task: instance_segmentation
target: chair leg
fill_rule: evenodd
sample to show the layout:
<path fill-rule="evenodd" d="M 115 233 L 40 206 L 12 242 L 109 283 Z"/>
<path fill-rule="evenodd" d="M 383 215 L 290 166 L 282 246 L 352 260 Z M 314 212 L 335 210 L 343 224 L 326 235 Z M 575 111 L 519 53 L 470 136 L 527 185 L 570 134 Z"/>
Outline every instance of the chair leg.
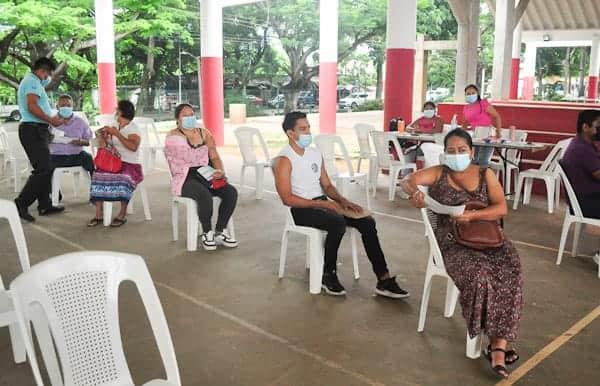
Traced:
<path fill-rule="evenodd" d="M 371 204 L 369 188 L 369 180 L 368 175 L 365 180 L 365 181 L 366 201 L 368 210 L 371 210 Z"/>
<path fill-rule="evenodd" d="M 571 223 L 570 218 L 568 211 L 566 212 L 563 224 L 561 235 L 556 263 L 556 265 L 560 265 L 562 260 L 562 257 L 564 252 L 566 241 Z"/>
<path fill-rule="evenodd" d="M 360 172 L 362 157 L 359 156 L 357 167 L 357 173 L 361 173 Z"/>
<path fill-rule="evenodd" d="M 517 179 L 517 184 L 515 192 L 515 195 L 513 203 L 513 210 L 517 210 L 521 196 L 521 192 L 523 188 L 523 178 L 520 174 Z"/>
<path fill-rule="evenodd" d="M 286 228 L 283 232 L 281 243 L 280 257 L 279 262 L 279 270 L 278 275 L 279 279 L 283 278 L 284 274 L 285 266 L 287 255 L 287 251 L 289 232 Z"/>
<path fill-rule="evenodd" d="M 241 192 L 244 188 L 245 177 L 245 173 L 246 167 L 244 166 L 241 167 L 240 176 L 240 190 Z"/>
<path fill-rule="evenodd" d="M 142 202 L 145 218 L 147 221 L 151 221 L 151 214 L 149 206 L 149 202 L 147 194 L 147 192 L 144 185 L 140 186 L 140 191 Z"/>
<path fill-rule="evenodd" d="M 14 323 L 9 325 L 9 332 L 15 363 L 22 363 L 26 361 L 26 351 L 24 338 L 21 333 L 19 329 L 18 323 Z"/>
<path fill-rule="evenodd" d="M 260 201 L 263 197 L 263 193 L 264 171 L 265 167 L 261 165 L 257 165 L 255 169 L 256 171 L 256 199 Z"/>
<path fill-rule="evenodd" d="M 228 224 L 227 223 L 227 228 L 230 238 L 231 236 L 234 240 L 236 238 L 235 235 L 235 227 L 233 218 L 230 218 Z"/>
<path fill-rule="evenodd" d="M 579 239 L 580 239 L 582 224 L 580 223 L 576 223 L 575 225 L 573 237 L 572 252 L 572 257 L 576 257 L 578 252 Z"/>
<path fill-rule="evenodd" d="M 136 191 L 134 191 L 130 200 L 128 203 L 126 210 L 126 213 L 129 215 L 133 215 L 135 210 L 134 208 L 135 204 L 134 205 L 135 201 Z"/>
<path fill-rule="evenodd" d="M 75 197 L 77 196 L 80 189 L 80 185 L 81 173 L 79 172 L 74 172 L 73 175 L 73 192 Z"/>
<path fill-rule="evenodd" d="M 459 290 L 455 285 L 449 277 L 447 281 L 446 294 L 445 304 L 444 317 L 449 318 L 453 316 L 458 299 L 459 294 Z"/>
<path fill-rule="evenodd" d="M 173 241 L 177 241 L 178 239 L 178 220 L 179 222 L 178 215 L 178 205 L 176 202 L 172 202 L 171 205 L 171 211 L 172 229 Z"/>
<path fill-rule="evenodd" d="M 555 186 L 555 192 L 554 207 L 558 209 L 560 206 L 560 196 L 561 186 L 561 182 L 560 178 L 558 179 L 556 179 L 554 184 Z"/>
<path fill-rule="evenodd" d="M 529 178 L 525 180 L 524 187 L 524 193 L 523 204 L 525 205 L 530 203 L 532 188 L 533 179 Z"/>
<path fill-rule="evenodd" d="M 103 224 L 105 227 L 109 226 L 112 220 L 112 213 L 113 203 L 111 202 L 104 201 L 102 207 L 103 205 Z"/>
<path fill-rule="evenodd" d="M 429 300 L 430 296 L 432 281 L 432 277 L 433 275 L 429 272 L 427 272 L 425 278 L 423 293 L 420 307 L 418 325 L 417 332 L 423 332 L 425 324 L 428 305 Z"/>
<path fill-rule="evenodd" d="M 323 271 L 323 247 L 322 238 L 320 234 L 310 237 L 310 258 L 309 281 L 309 292 L 312 294 L 319 294 L 321 290 Z"/>
<path fill-rule="evenodd" d="M 311 251 L 311 239 L 308 235 L 306 238 L 306 256 L 305 267 L 308 271 L 310 269 Z"/>
<path fill-rule="evenodd" d="M 547 198 L 548 204 L 547 202 L 548 208 L 548 213 L 552 214 L 554 210 L 554 198 L 555 194 L 554 181 L 546 181 Z"/>
<path fill-rule="evenodd" d="M 197 251 L 198 236 L 198 232 L 199 222 L 197 213 L 193 204 L 188 204 L 186 207 L 186 214 L 187 246 L 187 251 Z"/>
<path fill-rule="evenodd" d="M 61 182 L 61 178 L 62 172 L 58 171 L 59 170 L 54 170 L 52 177 L 51 187 L 51 201 L 53 206 L 58 206 L 59 202 L 59 194 Z"/>
<path fill-rule="evenodd" d="M 354 277 L 356 281 L 360 278 L 358 261 L 357 252 L 357 231 L 353 229 L 351 229 L 350 233 L 351 239 L 352 257 L 353 263 Z"/>
<path fill-rule="evenodd" d="M 466 356 L 471 359 L 477 359 L 480 357 L 481 353 L 481 334 L 477 336 L 474 338 L 470 338 L 468 331 L 467 330 L 466 349 Z"/>

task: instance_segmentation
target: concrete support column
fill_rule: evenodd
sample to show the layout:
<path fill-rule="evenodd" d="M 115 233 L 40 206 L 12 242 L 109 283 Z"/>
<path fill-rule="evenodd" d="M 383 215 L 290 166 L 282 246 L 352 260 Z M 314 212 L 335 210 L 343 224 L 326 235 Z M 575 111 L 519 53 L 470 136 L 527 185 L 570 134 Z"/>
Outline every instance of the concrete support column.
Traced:
<path fill-rule="evenodd" d="M 114 113 L 117 103 L 116 90 L 116 78 L 115 57 L 114 40 L 113 17 L 113 5 L 112 0 L 95 0 L 95 12 L 97 52 L 98 89 L 99 93 L 99 109 L 101 114 L 110 114 Z"/>
<path fill-rule="evenodd" d="M 414 78 L 415 54 L 416 24 L 417 0 L 388 0 L 386 55 L 386 66 L 384 92 L 384 131 L 388 128 L 389 120 L 395 117 L 402 117 L 408 124 L 412 119 L 413 90 Z"/>
<path fill-rule="evenodd" d="M 520 65 L 521 44 L 522 36 L 522 24 L 520 21 L 514 31 L 513 40 L 512 50 L 511 71 L 510 85 L 509 96 L 510 99 L 518 99 L 518 93 L 519 73 Z"/>
<path fill-rule="evenodd" d="M 523 78 L 522 95 L 522 99 L 529 100 L 533 100 L 534 95 L 535 83 L 536 62 L 537 46 L 531 42 L 527 42 L 524 57 Z"/>
<path fill-rule="evenodd" d="M 592 42 L 590 60 L 590 67 L 588 81 L 587 99 L 591 101 L 595 101 L 598 97 L 598 78 L 600 70 L 600 39 L 596 38 Z"/>
<path fill-rule="evenodd" d="M 492 95 L 492 99 L 507 99 L 509 95 L 511 60 L 511 53 L 512 49 L 515 12 L 515 0 L 496 0 L 495 24 L 494 45 L 493 74 L 492 75 L 493 80 Z"/>
<path fill-rule="evenodd" d="M 320 0 L 320 17 L 319 76 L 319 127 L 321 133 L 336 133 L 337 92 L 337 65 L 338 49 L 337 45 L 338 41 L 338 0 Z"/>
<path fill-rule="evenodd" d="M 201 12 L 201 48 L 200 71 L 201 86 L 200 89 L 201 94 L 202 115 L 204 126 L 209 129 L 215 139 L 217 146 L 222 146 L 224 143 L 224 105 L 223 82 L 223 56 L 222 8 L 219 1 L 215 0 L 203 0 L 200 2 Z"/>
<path fill-rule="evenodd" d="M 479 29 L 480 1 L 476 0 L 464 0 L 459 2 L 455 0 L 450 3 L 452 7 L 458 25 L 455 78 L 455 101 L 460 102 L 464 102 L 464 89 L 467 84 L 475 84 L 477 79 L 478 50 L 480 36 Z"/>

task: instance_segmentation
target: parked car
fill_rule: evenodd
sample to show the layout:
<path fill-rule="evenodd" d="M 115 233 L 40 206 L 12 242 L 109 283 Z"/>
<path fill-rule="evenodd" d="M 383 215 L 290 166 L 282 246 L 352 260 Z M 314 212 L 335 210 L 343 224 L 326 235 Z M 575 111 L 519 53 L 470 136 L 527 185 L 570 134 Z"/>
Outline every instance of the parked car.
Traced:
<path fill-rule="evenodd" d="M 0 118 L 8 118 L 12 120 L 19 121 L 21 118 L 21 112 L 20 114 L 18 105 L 0 105 Z"/>
<path fill-rule="evenodd" d="M 338 104 L 338 109 L 343 110 L 349 108 L 355 110 L 361 105 L 368 100 L 368 92 L 357 92 L 351 94 L 347 97 L 341 99 Z"/>
<path fill-rule="evenodd" d="M 426 100 L 428 101 L 437 102 L 442 100 L 448 96 L 450 95 L 450 90 L 447 88 L 438 88 L 431 90 L 431 89 L 426 92 Z"/>
<path fill-rule="evenodd" d="M 317 98 L 314 91 L 301 91 L 298 97 L 297 103 L 298 107 L 313 107 L 317 105 L 318 103 Z"/>
<path fill-rule="evenodd" d="M 284 94 L 278 94 L 273 98 L 268 101 L 268 105 L 274 108 L 281 109 L 285 108 L 285 98 Z"/>
<path fill-rule="evenodd" d="M 263 106 L 265 102 L 264 101 L 263 99 L 253 95 L 247 95 L 246 98 L 247 100 L 256 106 Z"/>

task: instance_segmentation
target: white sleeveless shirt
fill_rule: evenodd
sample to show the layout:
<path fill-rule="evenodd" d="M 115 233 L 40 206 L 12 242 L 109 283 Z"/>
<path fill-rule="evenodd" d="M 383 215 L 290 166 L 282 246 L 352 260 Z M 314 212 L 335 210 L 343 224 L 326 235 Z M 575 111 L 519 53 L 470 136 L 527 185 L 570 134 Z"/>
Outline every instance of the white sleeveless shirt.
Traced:
<path fill-rule="evenodd" d="M 310 147 L 306 148 L 302 156 L 296 153 L 290 145 L 283 148 L 279 154 L 280 157 L 285 157 L 289 159 L 291 163 L 291 189 L 293 194 L 308 200 L 324 195 L 324 192 L 320 184 L 320 180 L 322 163 L 322 154 L 316 147 Z"/>

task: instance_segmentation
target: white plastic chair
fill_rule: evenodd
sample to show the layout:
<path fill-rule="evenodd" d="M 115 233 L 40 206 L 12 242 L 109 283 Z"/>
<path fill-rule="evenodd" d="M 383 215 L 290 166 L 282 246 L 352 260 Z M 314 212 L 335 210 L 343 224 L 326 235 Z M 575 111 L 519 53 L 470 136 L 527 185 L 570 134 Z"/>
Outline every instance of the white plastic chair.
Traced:
<path fill-rule="evenodd" d="M 21 187 L 21 177 L 30 170 L 29 166 L 30 166 L 29 160 L 21 144 L 18 136 L 18 132 L 7 132 L 2 128 L 0 128 L 0 141 L 4 150 L 4 170 L 10 164 L 11 169 L 10 173 L 14 183 L 14 192 L 19 192 Z"/>
<path fill-rule="evenodd" d="M 266 143 L 258 128 L 249 127 L 239 127 L 234 131 L 239 147 L 243 161 L 241 168 L 241 188 L 244 188 L 245 174 L 246 168 L 251 167 L 255 168 L 256 186 L 256 199 L 262 199 L 263 192 L 264 172 L 265 169 L 270 169 L 271 163 Z M 263 154 L 260 161 L 256 155 L 255 136 L 257 139 Z"/>
<path fill-rule="evenodd" d="M 459 291 L 446 271 L 441 252 L 435 235 L 434 228 L 437 224 L 437 215 L 433 212 L 427 209 L 423 208 L 421 212 L 425 227 L 426 237 L 429 243 L 429 254 L 421 303 L 419 314 L 419 318 L 417 332 L 423 332 L 424 330 L 433 277 L 438 276 L 447 279 L 446 288 L 446 296 L 444 314 L 446 318 L 452 317 L 454 313 L 458 299 Z M 472 359 L 476 359 L 480 357 L 481 349 L 481 334 L 471 340 L 467 330 L 466 343 L 466 356 Z"/>
<path fill-rule="evenodd" d="M 173 196 L 171 204 L 171 212 L 172 224 L 173 240 L 178 241 L 179 205 L 183 205 L 186 209 L 187 249 L 189 251 L 196 251 L 198 243 L 198 235 L 204 232 L 198 218 L 197 205 L 196 201 L 190 198 L 179 196 Z M 230 236 L 235 239 L 235 231 L 233 218 L 230 218 L 227 226 L 227 230 Z M 213 212 L 215 216 L 218 212 L 218 209 L 221 201 L 220 197 L 213 197 Z"/>
<path fill-rule="evenodd" d="M 503 156 L 507 158 L 507 171 L 504 170 L 504 163 L 501 159 L 497 160 L 492 160 L 489 162 L 489 166 L 493 171 L 497 172 L 498 176 L 503 175 L 503 181 L 507 181 L 507 185 L 505 188 L 505 192 L 511 192 L 511 187 L 513 176 L 513 171 L 517 181 L 518 180 L 519 166 L 521 161 L 522 151 L 515 149 L 503 149 L 502 152 Z M 515 130 L 515 142 L 526 142 L 528 133 L 523 130 Z M 500 138 L 509 139 L 510 134 L 510 129 L 502 129 Z M 504 177 L 504 173 L 508 173 L 507 177 Z"/>
<path fill-rule="evenodd" d="M 0 327 L 8 326 L 14 359 L 16 363 L 23 363 L 26 359 L 26 348 L 22 333 L 18 325 L 18 320 L 13 301 L 14 295 L 11 291 L 7 291 L 4 286 L 1 275 L 0 276 Z M 0 218 L 7 218 L 16 245 L 17 253 L 22 271 L 27 272 L 30 268 L 29 256 L 25 237 L 17 209 L 14 202 L 6 200 L 0 199 Z M 29 351 L 30 355 L 34 351 Z M 5 234 L 4 239 L 8 238 Z"/>
<path fill-rule="evenodd" d="M 51 258 L 33 266 L 30 271 L 22 274 L 12 282 L 10 288 L 15 291 L 17 314 L 21 322 L 20 326 L 28 347 L 33 347 L 31 332 L 27 328 L 32 322 L 50 381 L 54 385 L 134 385 L 124 353 L 119 325 L 119 285 L 124 281 L 132 281 L 136 286 L 144 306 L 166 374 L 166 381 L 153 380 L 145 385 L 181 385 L 177 362 L 169 330 L 160 301 L 144 260 L 139 256 L 115 252 L 86 251 L 66 254 Z M 38 385 L 42 385 L 37 359 L 32 355 L 31 362 Z"/>
<path fill-rule="evenodd" d="M 416 163 L 411 163 L 406 155 L 403 153 L 398 140 L 396 132 L 390 132 L 372 131 L 371 135 L 375 148 L 377 156 L 377 163 L 372 175 L 373 183 L 373 196 L 375 196 L 379 171 L 385 170 L 389 170 L 389 189 L 388 198 L 391 202 L 395 197 L 396 185 L 399 175 L 402 170 L 406 170 L 417 171 Z M 391 141 L 400 159 L 396 160 L 393 159 L 388 146 Z"/>
<path fill-rule="evenodd" d="M 324 239 L 326 232 L 311 227 L 299 226 L 295 224 L 290 208 L 286 206 L 286 221 L 282 236 L 278 278 L 283 279 L 287 255 L 289 232 L 301 234 L 307 237 L 306 260 L 306 268 L 309 269 L 309 292 L 312 294 L 319 294 L 321 290 L 324 261 Z M 359 231 L 351 227 L 346 227 L 350 231 L 354 276 L 357 281 L 360 278 L 357 254 L 357 242 L 356 238 Z"/>
<path fill-rule="evenodd" d="M 335 184 L 339 188 L 342 195 L 347 195 L 350 183 L 364 183 L 366 196 L 366 205 L 371 210 L 369 188 L 369 179 L 367 174 L 363 173 L 354 172 L 349 154 L 345 145 L 341 137 L 336 135 L 326 134 L 321 134 L 314 137 L 314 141 L 316 145 L 321 152 L 323 157 L 325 169 Z M 339 171 L 336 165 L 336 145 L 340 152 L 347 171 L 343 172 Z"/>
<path fill-rule="evenodd" d="M 439 165 L 441 164 L 441 157 L 444 153 L 444 146 L 436 143 L 423 143 L 421 146 L 421 150 L 423 151 L 424 157 L 424 167 L 426 168 Z"/>
<path fill-rule="evenodd" d="M 141 143 L 145 151 L 143 152 L 144 160 L 147 171 L 153 170 L 156 164 L 156 154 L 164 149 L 164 146 L 161 141 L 153 118 L 147 117 L 135 117 L 133 120 L 142 131 L 142 138 Z"/>
<path fill-rule="evenodd" d="M 81 177 L 84 176 L 89 183 L 90 179 L 90 175 L 83 167 L 79 166 L 75 166 L 71 167 L 61 167 L 55 168 L 52 178 L 52 182 L 51 197 L 53 206 L 57 206 L 59 203 L 59 194 L 61 187 L 61 181 L 63 174 L 72 175 L 73 179 L 73 188 L 74 196 L 78 196 L 77 195 L 80 189 L 81 183 Z"/>
<path fill-rule="evenodd" d="M 581 225 L 584 224 L 600 227 L 600 219 L 590 218 L 584 216 L 575 193 L 566 174 L 559 163 L 556 167 L 557 171 L 562 179 L 573 213 L 572 215 L 568 206 L 566 209 L 565 216 L 562 229 L 561 236 L 557 258 L 556 265 L 560 265 L 564 251 L 567 237 L 572 224 L 575 224 L 573 236 L 571 256 L 575 257 L 577 256 L 579 240 L 581 233 Z M 599 264 L 598 272 L 598 276 L 600 279 L 600 266 Z"/>
<path fill-rule="evenodd" d="M 134 201 L 136 193 L 138 191 L 141 197 L 145 220 L 150 221 L 152 220 L 151 215 L 148 196 L 145 187 L 145 181 L 141 181 L 137 186 L 128 204 L 127 209 L 127 214 L 134 214 Z M 106 227 L 111 225 L 112 219 L 112 215 L 113 205 L 117 202 L 107 201 L 103 201 L 103 225 Z"/>
<path fill-rule="evenodd" d="M 97 126 L 105 126 L 114 124 L 115 120 L 114 114 L 100 114 L 95 117 L 95 121 Z"/>
<path fill-rule="evenodd" d="M 368 160 L 370 165 L 377 163 L 377 155 L 371 151 L 371 146 L 369 136 L 370 132 L 375 130 L 375 126 L 365 123 L 358 123 L 354 125 L 354 129 L 356 134 L 359 147 L 359 156 L 357 168 L 357 172 L 360 172 L 361 165 L 361 161 L 364 159 Z"/>
<path fill-rule="evenodd" d="M 560 177 L 556 169 L 558 162 L 562 157 L 565 150 L 570 143 L 571 138 L 558 142 L 550 152 L 542 164 L 539 169 L 530 169 L 520 172 L 518 176 L 516 192 L 515 198 L 513 204 L 513 211 L 518 208 L 521 192 L 523 189 L 523 204 L 529 204 L 531 196 L 533 181 L 535 179 L 540 179 L 544 181 L 546 186 L 548 207 L 548 213 L 553 213 L 554 207 L 559 205 L 560 195 Z"/>

